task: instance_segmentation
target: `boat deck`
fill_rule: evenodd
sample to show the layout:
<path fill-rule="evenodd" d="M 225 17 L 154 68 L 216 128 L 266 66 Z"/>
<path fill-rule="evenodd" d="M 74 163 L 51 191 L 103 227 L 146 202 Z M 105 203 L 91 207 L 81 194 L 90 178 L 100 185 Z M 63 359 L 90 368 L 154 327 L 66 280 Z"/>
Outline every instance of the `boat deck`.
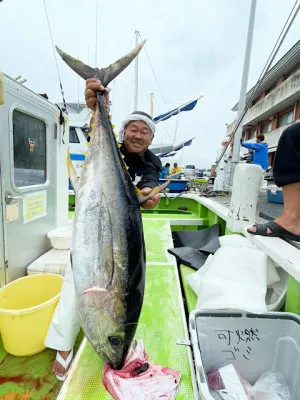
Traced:
<path fill-rule="evenodd" d="M 179 370 L 182 374 L 176 399 L 194 399 L 194 379 L 190 349 L 176 344 L 177 339 L 188 339 L 187 329 L 177 266 L 172 256 L 167 252 L 168 248 L 173 247 L 170 222 L 166 219 L 143 218 L 145 240 L 147 251 L 146 284 L 145 296 L 140 320 L 135 337 L 143 339 L 150 362 L 158 364 Z M 74 361 L 68 378 L 64 385 L 58 398 L 68 400 L 81 400 L 112 399 L 102 383 L 102 376 L 103 362 L 85 339 Z"/>
<path fill-rule="evenodd" d="M 55 358 L 56 352 L 51 349 L 47 349 L 40 353 L 30 357 L 15 357 L 5 352 L 0 338 L 0 399 L 7 400 L 52 400 L 56 399 L 60 390 L 62 383 L 54 375 L 51 371 L 53 362 Z M 76 353 L 83 339 L 83 333 L 80 331 L 74 349 Z"/>

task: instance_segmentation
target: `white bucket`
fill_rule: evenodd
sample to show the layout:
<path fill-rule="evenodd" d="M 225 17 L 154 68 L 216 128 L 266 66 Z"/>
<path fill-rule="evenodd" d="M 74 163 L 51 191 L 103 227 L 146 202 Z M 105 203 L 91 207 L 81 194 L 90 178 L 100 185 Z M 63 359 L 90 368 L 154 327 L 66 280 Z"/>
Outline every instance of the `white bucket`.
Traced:
<path fill-rule="evenodd" d="M 47 236 L 50 240 L 51 244 L 53 248 L 61 250 L 62 249 L 70 249 L 72 236 L 72 226 L 68 226 L 68 227 L 59 228 L 48 232 Z"/>

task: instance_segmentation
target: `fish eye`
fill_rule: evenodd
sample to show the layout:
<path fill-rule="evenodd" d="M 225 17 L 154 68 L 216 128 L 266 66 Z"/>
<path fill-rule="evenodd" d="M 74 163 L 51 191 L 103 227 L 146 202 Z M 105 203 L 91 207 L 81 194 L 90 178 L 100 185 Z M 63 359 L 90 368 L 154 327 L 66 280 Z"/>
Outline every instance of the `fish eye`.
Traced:
<path fill-rule="evenodd" d="M 119 337 L 115 336 L 112 336 L 108 337 L 109 342 L 113 348 L 117 349 L 120 348 L 123 343 L 123 340 Z"/>

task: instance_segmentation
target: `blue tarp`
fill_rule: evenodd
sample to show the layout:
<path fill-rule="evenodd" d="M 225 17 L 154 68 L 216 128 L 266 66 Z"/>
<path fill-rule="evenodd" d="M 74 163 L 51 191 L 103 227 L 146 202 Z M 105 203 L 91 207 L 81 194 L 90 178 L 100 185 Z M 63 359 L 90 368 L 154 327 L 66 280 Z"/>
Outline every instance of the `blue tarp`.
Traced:
<path fill-rule="evenodd" d="M 153 119 L 154 121 L 154 123 L 157 123 L 166 120 L 174 115 L 176 115 L 181 112 L 185 111 L 189 111 L 193 110 L 197 103 L 198 99 L 195 100 L 189 103 L 179 107 L 164 114 L 158 116 Z"/>
<path fill-rule="evenodd" d="M 192 142 L 195 138 L 195 137 L 178 145 L 173 147 L 173 151 L 178 151 L 182 149 L 184 147 L 189 146 L 193 143 Z"/>
<path fill-rule="evenodd" d="M 177 151 L 181 150 L 182 148 L 186 146 L 190 146 L 195 138 L 195 137 L 191 139 L 190 139 L 179 144 L 175 146 L 173 146 L 173 150 L 172 148 L 171 152 L 167 152 L 159 154 L 158 153 L 158 157 L 162 158 L 165 157 L 171 157 L 175 155 Z"/>

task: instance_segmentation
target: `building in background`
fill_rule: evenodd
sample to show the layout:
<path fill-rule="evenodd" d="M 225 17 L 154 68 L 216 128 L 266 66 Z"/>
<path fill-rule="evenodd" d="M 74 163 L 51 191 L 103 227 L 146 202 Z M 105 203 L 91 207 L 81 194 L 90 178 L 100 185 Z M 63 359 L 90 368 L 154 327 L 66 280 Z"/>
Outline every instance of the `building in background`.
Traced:
<path fill-rule="evenodd" d="M 265 140 L 268 144 L 269 150 L 269 166 L 273 165 L 275 155 L 279 139 L 284 129 L 296 122 L 300 122 L 300 39 L 269 71 L 263 79 L 257 93 L 245 115 L 242 122 L 243 126 L 243 140 L 247 142 L 255 142 L 257 134 L 265 134 Z M 235 126 L 236 120 L 227 126 L 227 137 L 231 134 Z M 253 87 L 247 94 L 246 105 L 254 89 Z M 233 107 L 232 111 L 238 111 L 238 103 Z"/>

